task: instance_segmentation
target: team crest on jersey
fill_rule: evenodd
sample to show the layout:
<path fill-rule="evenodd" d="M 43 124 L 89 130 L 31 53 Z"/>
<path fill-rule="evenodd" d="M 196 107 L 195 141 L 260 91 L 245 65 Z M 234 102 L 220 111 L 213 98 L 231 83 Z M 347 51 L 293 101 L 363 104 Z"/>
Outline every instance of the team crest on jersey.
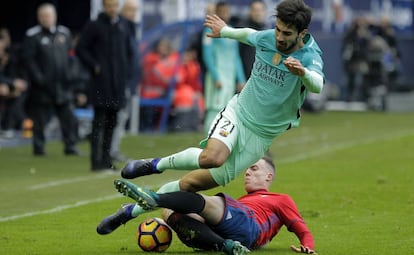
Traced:
<path fill-rule="evenodd" d="M 279 65 L 280 62 L 282 57 L 281 54 L 277 53 L 275 53 L 272 59 L 272 64 L 275 65 Z"/>
<path fill-rule="evenodd" d="M 223 129 L 221 130 L 220 130 L 219 134 L 224 137 L 227 137 L 229 135 L 229 131 L 228 131 L 224 129 Z"/>

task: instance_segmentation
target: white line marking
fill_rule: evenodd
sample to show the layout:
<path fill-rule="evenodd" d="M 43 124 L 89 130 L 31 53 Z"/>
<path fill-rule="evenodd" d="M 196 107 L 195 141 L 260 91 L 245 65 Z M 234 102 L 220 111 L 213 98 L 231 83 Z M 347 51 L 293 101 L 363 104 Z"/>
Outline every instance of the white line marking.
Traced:
<path fill-rule="evenodd" d="M 77 182 L 81 182 L 99 179 L 102 179 L 112 175 L 119 175 L 119 173 L 117 172 L 111 171 L 113 172 L 105 172 L 95 176 L 85 176 L 72 178 L 54 181 L 52 181 L 40 184 L 33 185 L 28 187 L 27 189 L 30 190 L 35 190 L 58 186 L 65 184 L 69 184 Z"/>
<path fill-rule="evenodd" d="M 313 150 L 307 153 L 298 154 L 290 157 L 286 157 L 285 159 L 278 160 L 279 164 L 290 163 L 298 162 L 299 161 L 313 157 L 319 156 L 328 153 L 344 149 L 353 147 L 359 145 L 365 145 L 376 142 L 381 141 L 386 141 L 414 134 L 412 131 L 402 132 L 394 133 L 386 135 L 383 135 L 379 137 L 370 137 L 356 141 L 347 142 L 340 144 L 336 144 L 332 145 L 328 144 L 322 145 L 321 148 Z"/>
<path fill-rule="evenodd" d="M 386 135 L 379 137 L 371 137 L 363 140 L 359 140 L 355 142 L 344 143 L 335 145 L 332 146 L 328 145 L 318 150 L 306 153 L 296 155 L 292 157 L 288 157 L 280 161 L 280 163 L 291 163 L 306 159 L 312 157 L 318 156 L 327 153 L 360 145 L 368 144 L 379 141 L 385 141 L 409 135 L 413 135 L 413 131 L 405 131 L 407 132 L 402 132 Z M 0 222 L 10 221 L 33 216 L 45 214 L 50 214 L 73 208 L 115 199 L 120 197 L 119 193 L 115 195 L 111 195 L 90 200 L 85 200 L 77 202 L 73 204 L 63 205 L 51 209 L 45 210 L 32 212 L 18 215 L 14 215 L 6 217 L 0 217 Z M 31 189 L 39 189 L 58 185 L 62 184 L 73 183 L 79 181 L 86 181 L 86 180 L 103 178 L 111 174 L 105 174 L 94 177 L 82 177 L 52 182 L 31 186 Z"/>
<path fill-rule="evenodd" d="M 328 144 L 321 149 L 306 153 L 302 154 L 298 154 L 294 156 L 278 160 L 279 164 L 284 163 L 289 163 L 294 162 L 316 156 L 321 155 L 330 151 L 338 150 L 348 148 L 354 146 L 358 144 L 364 144 L 373 142 L 378 141 L 401 137 L 407 135 L 413 134 L 413 131 L 407 131 L 405 132 L 395 133 L 387 135 L 367 138 L 364 140 L 358 140 L 358 142 L 353 142 L 348 143 L 336 144 L 332 146 Z M 28 190 L 37 190 L 61 185 L 100 179 L 102 179 L 112 175 L 119 175 L 119 173 L 114 171 L 99 173 L 97 176 L 84 176 L 53 181 L 43 183 L 34 185 L 27 187 Z M 289 140 L 289 142 L 283 141 L 277 142 L 277 146 L 284 147 L 289 146 L 293 144 L 302 144 L 314 141 L 318 138 L 306 135 L 297 139 Z"/>
<path fill-rule="evenodd" d="M 51 209 L 39 211 L 36 211 L 28 213 L 18 215 L 14 215 L 6 217 L 0 217 L 0 222 L 10 221 L 28 217 L 45 214 L 50 214 L 62 211 L 68 209 L 82 206 L 101 202 L 118 198 L 120 198 L 120 194 L 115 194 L 117 195 L 112 195 L 98 198 L 94 199 L 88 200 L 79 201 L 73 204 L 62 205 Z"/>

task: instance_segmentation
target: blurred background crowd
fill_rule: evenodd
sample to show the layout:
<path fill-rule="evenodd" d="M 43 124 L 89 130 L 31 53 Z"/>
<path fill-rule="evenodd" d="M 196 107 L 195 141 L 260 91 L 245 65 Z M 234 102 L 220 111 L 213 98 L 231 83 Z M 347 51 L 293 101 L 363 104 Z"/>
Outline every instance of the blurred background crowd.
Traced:
<path fill-rule="evenodd" d="M 124 161 L 119 145 L 125 133 L 205 132 L 213 115 L 228 101 L 228 95 L 240 91 L 249 75 L 254 58 L 254 49 L 245 45 L 237 45 L 235 41 L 224 39 L 209 41 L 204 35 L 203 16 L 215 13 L 233 27 L 249 27 L 260 30 L 274 27 L 274 8 L 279 0 L 233 0 L 223 1 L 201 0 L 78 0 L 66 1 L 16 0 L 0 9 L 0 142 L 17 137 L 32 139 L 34 156 L 46 155 L 45 142 L 57 132 L 63 143 L 65 155 L 79 155 L 76 145 L 83 138 L 91 141 L 91 171 L 112 168 L 112 160 Z M 310 94 L 303 109 L 316 112 L 329 109 L 329 102 L 340 102 L 344 105 L 355 102 L 363 105 L 365 110 L 388 111 L 387 97 L 393 93 L 410 93 L 414 88 L 413 58 L 414 44 L 413 0 L 309 0 L 305 2 L 313 8 L 313 19 L 309 30 L 317 40 L 324 53 L 326 84 L 322 95 Z"/>

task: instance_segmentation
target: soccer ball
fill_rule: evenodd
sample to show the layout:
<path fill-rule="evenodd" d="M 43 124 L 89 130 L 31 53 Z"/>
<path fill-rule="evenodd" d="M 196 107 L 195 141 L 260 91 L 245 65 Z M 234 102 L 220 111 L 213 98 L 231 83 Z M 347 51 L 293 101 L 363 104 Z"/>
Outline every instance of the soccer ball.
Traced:
<path fill-rule="evenodd" d="M 169 226 L 160 218 L 151 217 L 147 219 L 140 224 L 137 229 L 136 233 L 136 237 L 137 243 L 140 248 L 145 251 L 152 252 L 163 252 L 168 249 L 171 243 L 172 239 L 172 232 Z"/>

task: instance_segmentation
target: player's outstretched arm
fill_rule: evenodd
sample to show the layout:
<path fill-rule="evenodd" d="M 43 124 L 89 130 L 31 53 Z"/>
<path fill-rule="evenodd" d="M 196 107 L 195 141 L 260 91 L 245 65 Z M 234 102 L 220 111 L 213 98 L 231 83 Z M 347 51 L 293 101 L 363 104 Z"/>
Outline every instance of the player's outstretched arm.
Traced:
<path fill-rule="evenodd" d="M 313 254 L 317 255 L 317 253 L 313 250 L 309 248 L 302 245 L 299 247 L 297 247 L 293 245 L 290 246 L 290 247 L 292 251 L 296 252 L 296 253 Z"/>
<path fill-rule="evenodd" d="M 256 30 L 249 28 L 232 28 L 228 26 L 227 25 L 223 20 L 216 15 L 207 15 L 205 20 L 204 25 L 205 26 L 211 29 L 212 31 L 211 33 L 207 33 L 205 34 L 209 37 L 216 38 L 224 37 L 237 40 L 243 43 L 248 44 L 250 45 L 247 40 L 248 36 L 252 33 L 256 32 Z"/>

